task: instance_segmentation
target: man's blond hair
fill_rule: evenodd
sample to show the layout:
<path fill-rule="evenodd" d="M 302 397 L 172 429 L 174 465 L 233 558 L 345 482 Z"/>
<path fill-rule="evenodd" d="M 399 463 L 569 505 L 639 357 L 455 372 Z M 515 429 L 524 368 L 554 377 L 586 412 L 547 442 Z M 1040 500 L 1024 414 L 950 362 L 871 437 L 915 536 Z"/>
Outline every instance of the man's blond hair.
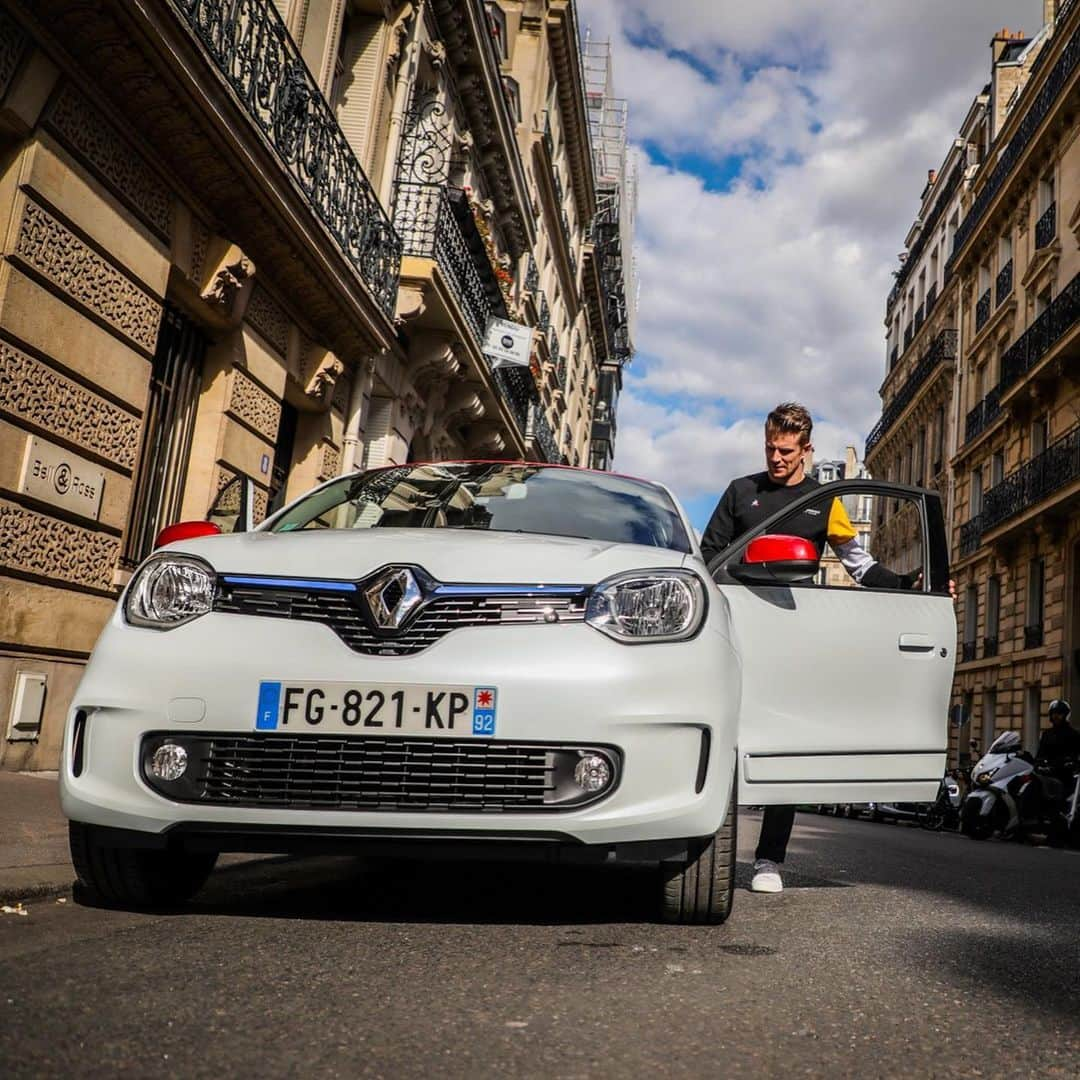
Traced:
<path fill-rule="evenodd" d="M 813 420 L 808 410 L 797 402 L 786 402 L 778 405 L 767 415 L 765 426 L 766 434 L 777 433 L 797 434 L 800 438 L 800 445 L 805 446 L 810 442 L 813 426 Z"/>

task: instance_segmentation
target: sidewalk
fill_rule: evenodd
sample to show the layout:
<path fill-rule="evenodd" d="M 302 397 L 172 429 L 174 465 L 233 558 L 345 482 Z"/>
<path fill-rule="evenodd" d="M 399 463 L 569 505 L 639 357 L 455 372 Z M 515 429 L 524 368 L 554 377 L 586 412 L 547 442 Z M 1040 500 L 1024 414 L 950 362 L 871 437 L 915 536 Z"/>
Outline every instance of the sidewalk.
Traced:
<path fill-rule="evenodd" d="M 56 773 L 17 773 L 0 770 L 0 902 L 64 892 L 70 888 L 75 878 L 68 851 L 67 824 L 60 808 Z"/>

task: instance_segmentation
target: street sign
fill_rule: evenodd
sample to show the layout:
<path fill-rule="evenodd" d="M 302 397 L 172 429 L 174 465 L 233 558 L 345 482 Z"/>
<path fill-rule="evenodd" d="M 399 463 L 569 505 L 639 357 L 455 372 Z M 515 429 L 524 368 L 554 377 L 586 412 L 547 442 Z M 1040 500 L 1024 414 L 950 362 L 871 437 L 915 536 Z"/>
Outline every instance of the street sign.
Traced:
<path fill-rule="evenodd" d="M 529 366 L 533 334 L 533 328 L 520 323 L 494 317 L 489 320 L 482 352 L 492 361 L 493 368 L 504 366 Z"/>
<path fill-rule="evenodd" d="M 20 492 L 94 521 L 99 519 L 105 477 L 103 471 L 84 458 L 56 445 L 33 436 L 27 436 Z"/>

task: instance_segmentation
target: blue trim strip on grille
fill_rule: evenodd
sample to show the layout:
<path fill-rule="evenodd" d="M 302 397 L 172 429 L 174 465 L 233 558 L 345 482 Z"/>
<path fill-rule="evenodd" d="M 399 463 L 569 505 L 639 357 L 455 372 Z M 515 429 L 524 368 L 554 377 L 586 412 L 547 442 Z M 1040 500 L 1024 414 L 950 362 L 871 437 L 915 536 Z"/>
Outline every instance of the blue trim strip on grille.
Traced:
<path fill-rule="evenodd" d="M 223 575 L 224 582 L 233 585 L 266 586 L 287 589 L 311 589 L 324 591 L 347 592 L 354 592 L 358 589 L 355 583 L 328 580 L 228 575 Z"/>

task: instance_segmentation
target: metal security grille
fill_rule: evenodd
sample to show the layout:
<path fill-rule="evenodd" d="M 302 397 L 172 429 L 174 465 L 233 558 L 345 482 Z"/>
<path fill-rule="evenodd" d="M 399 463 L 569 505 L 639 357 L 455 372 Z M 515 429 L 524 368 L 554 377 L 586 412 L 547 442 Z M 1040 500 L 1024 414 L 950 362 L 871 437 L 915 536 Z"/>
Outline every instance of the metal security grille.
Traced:
<path fill-rule="evenodd" d="M 555 789 L 553 749 L 542 745 L 439 739 L 363 737 L 215 735 L 209 738 L 201 802 L 301 808 L 310 807 L 366 810 L 457 811 L 499 812 L 517 809 L 550 809 L 544 794 Z"/>
<path fill-rule="evenodd" d="M 178 520 L 189 458 L 207 341 L 196 325 L 177 309 L 166 305 L 153 362 L 134 495 L 125 544 L 124 561 L 135 565 L 149 554 L 159 529 Z"/>
<path fill-rule="evenodd" d="M 585 614 L 585 598 L 544 597 L 467 597 L 433 600 L 405 630 L 390 637 L 378 634 L 371 628 L 352 595 L 233 585 L 222 586 L 214 605 L 216 611 L 321 623 L 329 627 L 351 648 L 358 652 L 379 655 L 415 654 L 428 647 L 452 631 L 463 627 L 581 622 Z"/>

